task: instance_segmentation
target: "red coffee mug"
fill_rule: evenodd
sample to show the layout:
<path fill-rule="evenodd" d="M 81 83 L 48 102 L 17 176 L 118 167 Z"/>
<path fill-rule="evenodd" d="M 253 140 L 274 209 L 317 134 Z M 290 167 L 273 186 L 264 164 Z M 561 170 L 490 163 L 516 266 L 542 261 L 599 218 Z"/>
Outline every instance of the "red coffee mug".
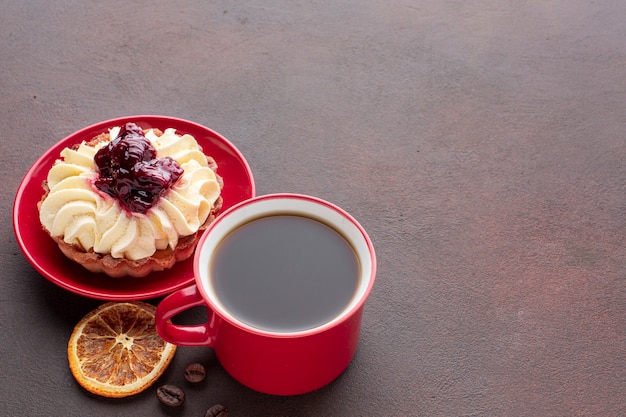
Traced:
<path fill-rule="evenodd" d="M 364 229 L 351 215 L 331 203 L 309 196 L 294 194 L 274 194 L 251 198 L 228 209 L 212 222 L 199 241 L 194 260 L 195 285 L 177 291 L 167 297 L 158 305 L 156 313 L 156 327 L 162 339 L 180 346 L 211 346 L 223 368 L 234 378 L 247 387 L 263 393 L 286 396 L 306 393 L 321 388 L 336 379 L 349 365 L 357 348 L 364 304 L 372 289 L 375 280 L 376 260 L 373 246 Z M 327 322 L 311 329 L 295 331 L 270 331 L 257 328 L 245 323 L 224 307 L 212 285 L 210 264 L 213 252 L 232 231 L 252 220 L 284 213 L 305 217 L 325 223 L 339 233 L 351 246 L 360 265 L 356 291 L 342 311 Z M 171 319 L 178 314 L 195 306 L 206 306 L 208 310 L 208 321 L 202 324 L 190 325 L 173 324 Z"/>

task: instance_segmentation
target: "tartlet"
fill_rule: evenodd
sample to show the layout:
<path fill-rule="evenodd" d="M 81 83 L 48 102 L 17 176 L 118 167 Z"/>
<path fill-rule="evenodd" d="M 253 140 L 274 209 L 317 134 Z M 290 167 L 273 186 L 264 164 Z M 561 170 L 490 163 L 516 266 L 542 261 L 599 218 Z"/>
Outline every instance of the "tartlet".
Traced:
<path fill-rule="evenodd" d="M 213 158 L 204 154 L 192 135 L 177 135 L 174 129 L 159 130 L 155 129 L 143 130 L 132 122 L 120 128 L 113 128 L 70 148 L 64 149 L 43 183 L 44 194 L 38 204 L 42 227 L 57 244 L 64 255 L 92 272 L 103 273 L 112 277 L 146 277 L 152 272 L 165 270 L 192 256 L 202 231 L 211 223 L 222 207 L 221 190 L 224 184 L 222 177 L 217 174 L 217 164 Z"/>

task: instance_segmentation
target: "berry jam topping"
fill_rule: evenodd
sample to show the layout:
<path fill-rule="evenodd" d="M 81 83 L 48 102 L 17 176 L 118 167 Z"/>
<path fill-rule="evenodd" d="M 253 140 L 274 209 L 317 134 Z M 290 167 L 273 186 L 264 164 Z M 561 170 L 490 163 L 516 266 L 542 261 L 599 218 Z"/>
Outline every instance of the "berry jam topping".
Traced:
<path fill-rule="evenodd" d="M 95 182 L 95 186 L 103 192 L 115 198 L 126 208 L 132 212 L 145 213 L 158 202 L 159 198 L 172 186 L 173 186 L 183 173 L 183 170 L 178 163 L 170 157 L 157 159 L 155 149 L 144 135 L 142 129 L 133 123 L 128 123 L 120 129 L 118 136 L 103 147 L 96 154 L 94 159 L 99 175 Z"/>

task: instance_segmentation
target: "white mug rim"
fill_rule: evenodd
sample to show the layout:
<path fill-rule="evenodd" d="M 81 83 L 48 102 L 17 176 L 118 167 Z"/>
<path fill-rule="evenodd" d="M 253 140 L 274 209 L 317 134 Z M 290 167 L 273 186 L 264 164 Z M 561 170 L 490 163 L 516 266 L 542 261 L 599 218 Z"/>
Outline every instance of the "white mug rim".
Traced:
<path fill-rule="evenodd" d="M 316 334 L 336 326 L 346 320 L 362 307 L 369 295 L 374 284 L 376 269 L 376 258 L 373 245 L 369 237 L 357 220 L 344 210 L 329 202 L 316 197 L 301 194 L 282 193 L 257 196 L 243 201 L 231 207 L 219 215 L 203 233 L 198 243 L 193 264 L 197 288 L 211 312 L 231 324 L 248 332 L 276 337 L 298 337 Z M 212 251 L 232 230 L 253 219 L 286 212 L 297 214 L 318 220 L 337 230 L 352 245 L 361 265 L 360 281 L 355 295 L 345 308 L 331 320 L 314 328 L 290 332 L 271 331 L 255 327 L 241 321 L 226 309 L 220 302 L 210 285 L 209 268 L 203 266 L 209 264 Z M 313 212 L 312 207 L 330 216 L 331 218 L 320 216 Z M 274 207 L 280 203 L 292 204 L 287 208 Z M 220 234 L 215 241 L 209 240 L 216 233 Z M 263 211 L 258 211 L 259 205 Z"/>

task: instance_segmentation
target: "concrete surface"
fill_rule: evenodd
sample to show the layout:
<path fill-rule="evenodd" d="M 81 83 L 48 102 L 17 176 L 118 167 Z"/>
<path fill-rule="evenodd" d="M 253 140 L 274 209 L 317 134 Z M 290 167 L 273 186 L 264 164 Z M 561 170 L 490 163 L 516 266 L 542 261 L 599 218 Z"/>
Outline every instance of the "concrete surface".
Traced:
<path fill-rule="evenodd" d="M 377 283 L 365 311 L 359 350 L 349 369 L 331 385 L 308 395 L 284 398 L 253 393 L 230 378 L 215 361 L 209 348 L 181 348 L 161 383 L 183 384 L 182 370 L 189 361 L 202 360 L 209 368 L 207 385 L 188 391 L 187 405 L 175 415 L 200 416 L 215 402 L 229 406 L 232 416 L 626 416 L 626 5 L 622 0 L 482 1 L 429 0 L 249 1 L 30 1 L 0 0 L 0 32 L 0 158 L 2 230 L 0 297 L 1 332 L 0 343 L 0 409 L 7 416 L 165 416 L 152 391 L 125 400 L 108 400 L 89 395 L 76 384 L 67 367 L 66 344 L 72 329 L 82 316 L 102 302 L 63 291 L 40 276 L 21 254 L 10 227 L 13 196 L 28 167 L 49 147 L 73 131 L 105 119 L 134 114 L 159 114 L 189 119 L 213 128 L 231 140 L 244 153 L 255 175 L 258 193 L 299 192 L 327 199 L 350 211 L 367 229 L 378 251 Z"/>

